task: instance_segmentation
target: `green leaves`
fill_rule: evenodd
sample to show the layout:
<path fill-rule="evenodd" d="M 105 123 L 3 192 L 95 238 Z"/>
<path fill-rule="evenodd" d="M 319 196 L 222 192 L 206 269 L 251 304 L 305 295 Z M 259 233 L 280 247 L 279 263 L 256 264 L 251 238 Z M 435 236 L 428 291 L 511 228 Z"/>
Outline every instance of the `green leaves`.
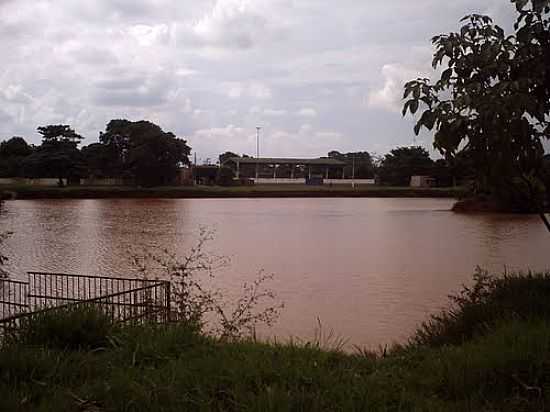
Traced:
<path fill-rule="evenodd" d="M 441 80 L 443 82 L 448 83 L 453 73 L 453 69 L 452 68 L 448 68 L 442 73 Z"/>
<path fill-rule="evenodd" d="M 410 105 L 409 108 L 411 113 L 414 114 L 415 114 L 418 109 L 419 103 L 418 101 L 419 93 L 417 97 L 415 94 L 416 99 L 412 100 Z M 417 91 L 418 89 L 414 90 Z"/>
<path fill-rule="evenodd" d="M 433 86 L 428 80 L 419 79 L 406 83 L 405 90 L 403 114 L 409 113 L 416 115 L 421 101 L 427 107 L 414 126 L 413 132 L 418 135 L 422 127 L 433 131 L 436 138 L 435 146 L 445 157 L 454 156 L 462 147 L 467 147 L 473 160 L 473 166 L 481 179 L 496 188 L 504 178 L 509 184 L 522 176 L 537 176 L 543 154 L 541 139 L 550 137 L 550 44 L 550 0 L 512 0 L 519 12 L 515 34 L 507 36 L 502 28 L 494 24 L 490 17 L 477 14 L 468 15 L 461 20 L 464 24 L 458 33 L 451 33 L 434 36 L 432 40 L 435 49 L 432 63 L 433 67 L 443 66 L 440 78 Z"/>
<path fill-rule="evenodd" d="M 515 3 L 517 11 L 520 12 L 522 11 L 529 1 L 530 0 L 512 0 L 513 3 Z"/>

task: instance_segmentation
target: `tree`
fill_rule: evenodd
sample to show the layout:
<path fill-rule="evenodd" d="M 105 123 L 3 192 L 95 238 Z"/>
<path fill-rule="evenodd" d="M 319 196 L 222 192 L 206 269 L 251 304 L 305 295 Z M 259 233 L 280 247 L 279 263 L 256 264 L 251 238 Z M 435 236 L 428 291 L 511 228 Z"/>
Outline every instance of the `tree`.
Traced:
<path fill-rule="evenodd" d="M 86 170 L 82 155 L 77 146 L 82 137 L 75 132 L 69 125 L 50 125 L 37 128 L 38 132 L 43 136 L 42 144 L 30 156 L 26 157 L 23 163 L 24 174 L 28 177 L 37 178 L 58 178 L 60 187 L 63 183 L 63 179 L 71 180 L 79 178 L 86 174 Z"/>
<path fill-rule="evenodd" d="M 235 175 L 233 171 L 230 167 L 222 166 L 218 169 L 216 180 L 216 183 L 221 186 L 229 186 L 233 184 L 234 183 L 233 178 L 234 180 Z"/>
<path fill-rule="evenodd" d="M 349 152 L 344 154 L 338 151 L 332 151 L 328 153 L 328 158 L 339 160 L 345 162 L 344 174 L 349 177 L 354 176 L 355 178 L 364 179 L 373 178 L 375 173 L 375 169 L 373 160 L 369 152 L 365 151 L 361 152 Z"/>
<path fill-rule="evenodd" d="M 189 164 L 188 157 L 190 153 L 190 149 L 185 140 L 177 138 L 173 133 L 163 131 L 159 126 L 147 121 L 140 121 L 134 122 L 123 119 L 109 121 L 105 132 L 100 134 L 100 142 L 111 150 L 121 174 L 135 178 L 137 184 L 147 186 L 155 186 L 173 183 L 179 167 L 183 164 Z"/>
<path fill-rule="evenodd" d="M 97 178 L 107 178 L 120 177 L 121 173 L 121 165 L 118 153 L 111 145 L 107 145 L 100 143 L 94 143 L 82 148 L 81 152 L 89 174 L 90 175 Z"/>
<path fill-rule="evenodd" d="M 23 160 L 32 153 L 32 149 L 22 137 L 13 137 L 10 139 L 1 143 L 0 144 L 0 177 L 19 177 L 23 175 Z"/>
<path fill-rule="evenodd" d="M 38 133 L 42 135 L 43 144 L 58 143 L 75 143 L 77 144 L 84 138 L 78 134 L 68 125 L 59 125 L 52 125 L 42 126 L 37 128 Z"/>
<path fill-rule="evenodd" d="M 239 155 L 229 151 L 227 151 L 219 155 L 219 161 L 220 167 L 224 165 L 228 160 L 234 157 L 239 157 Z"/>
<path fill-rule="evenodd" d="M 425 108 L 413 129 L 417 135 L 422 127 L 434 131 L 434 146 L 449 160 L 466 151 L 471 158 L 476 175 L 476 193 L 488 194 L 499 204 L 515 211 L 538 212 L 548 229 L 550 225 L 544 214 L 545 186 L 543 177 L 543 140 L 550 138 L 550 0 L 513 0 L 519 13 L 513 35 L 508 35 L 488 17 L 475 14 L 465 17 L 461 32 L 435 36 L 432 41 L 435 47 L 433 68 L 442 67 L 441 75 L 434 84 L 428 79 L 419 79 L 408 82 L 405 86 L 403 114 L 409 112 L 414 115 L 422 104 Z"/>
<path fill-rule="evenodd" d="M 10 157 L 14 156 L 23 157 L 27 156 L 32 153 L 32 149 L 22 137 L 15 136 L 10 139 L 1 143 L 0 144 L 0 157 Z"/>
<path fill-rule="evenodd" d="M 412 175 L 430 175 L 433 170 L 434 162 L 430 159 L 428 151 L 421 146 L 412 146 L 410 147 L 401 147 L 394 149 L 384 157 L 378 170 L 378 176 L 383 184 L 395 186 L 408 186 Z"/>

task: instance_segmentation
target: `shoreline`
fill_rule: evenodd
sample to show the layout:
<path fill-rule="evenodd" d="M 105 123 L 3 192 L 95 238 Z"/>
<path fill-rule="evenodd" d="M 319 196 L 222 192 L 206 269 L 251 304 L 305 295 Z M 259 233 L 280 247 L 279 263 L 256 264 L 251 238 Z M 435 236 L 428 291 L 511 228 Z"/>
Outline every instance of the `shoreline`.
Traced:
<path fill-rule="evenodd" d="M 259 185 L 254 187 L 246 186 L 228 187 L 212 186 L 136 188 L 137 187 L 26 187 L 0 186 L 0 192 L 6 200 L 74 199 L 114 199 L 118 198 L 129 199 L 141 199 L 158 198 L 177 199 L 226 198 L 389 198 L 394 197 L 401 198 L 405 197 L 420 198 L 461 198 L 465 193 L 463 188 L 424 188 L 369 186 L 359 186 L 354 189 L 346 187 L 285 186 L 281 185 Z"/>

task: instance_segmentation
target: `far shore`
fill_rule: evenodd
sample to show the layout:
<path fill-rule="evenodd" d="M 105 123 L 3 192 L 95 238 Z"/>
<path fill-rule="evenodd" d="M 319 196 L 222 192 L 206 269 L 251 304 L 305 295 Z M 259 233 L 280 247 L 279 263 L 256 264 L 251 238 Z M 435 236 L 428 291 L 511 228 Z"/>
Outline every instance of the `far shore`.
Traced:
<path fill-rule="evenodd" d="M 127 186 L 77 186 L 59 187 L 15 186 L 5 185 L 0 187 L 0 192 L 6 199 L 94 199 L 117 198 L 276 198 L 320 198 L 324 197 L 363 198 L 413 197 L 424 198 L 460 198 L 464 196 L 465 192 L 464 188 L 421 188 L 380 186 L 372 185 L 342 186 L 270 185 L 240 186 L 229 187 L 213 186 L 175 186 L 146 188 Z"/>

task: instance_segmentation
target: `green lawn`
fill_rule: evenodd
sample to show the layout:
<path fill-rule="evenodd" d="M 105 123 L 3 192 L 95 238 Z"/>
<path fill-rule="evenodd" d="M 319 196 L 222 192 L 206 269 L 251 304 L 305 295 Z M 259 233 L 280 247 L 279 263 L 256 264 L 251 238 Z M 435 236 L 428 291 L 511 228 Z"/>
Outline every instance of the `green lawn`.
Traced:
<path fill-rule="evenodd" d="M 251 342 L 225 342 L 202 335 L 181 324 L 163 327 L 107 327 L 95 316 L 81 323 L 72 318 L 37 319 L 15 341 L 7 343 L 0 351 L 0 410 L 13 411 L 340 411 L 542 411 L 550 408 L 550 275 L 510 277 L 492 283 L 478 278 L 477 287 L 463 291 L 453 308 L 424 326 L 406 346 L 392 348 L 383 356 L 367 352 L 347 353 L 324 349 L 317 344 L 270 344 Z"/>

